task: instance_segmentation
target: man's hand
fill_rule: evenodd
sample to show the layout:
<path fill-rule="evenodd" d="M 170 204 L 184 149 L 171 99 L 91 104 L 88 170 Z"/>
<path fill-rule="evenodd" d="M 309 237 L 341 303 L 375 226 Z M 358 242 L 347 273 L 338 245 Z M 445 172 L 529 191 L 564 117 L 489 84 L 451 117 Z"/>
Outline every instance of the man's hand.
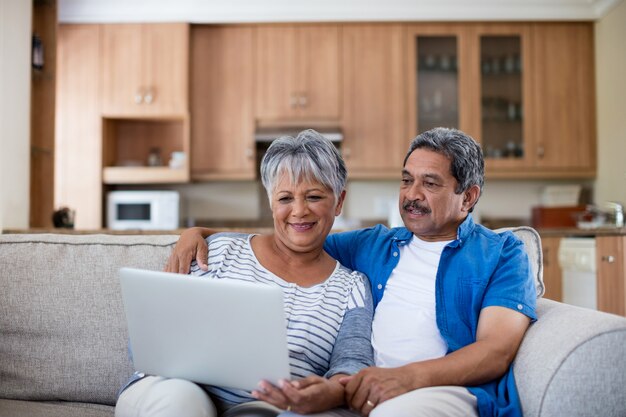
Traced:
<path fill-rule="evenodd" d="M 189 273 L 191 262 L 196 259 L 199 267 L 204 270 L 208 270 L 208 246 L 204 238 L 214 233 L 214 230 L 203 228 L 195 227 L 186 230 L 182 233 L 171 254 L 164 269 L 165 272 L 169 272 L 185 274 Z"/>
<path fill-rule="evenodd" d="M 279 408 L 293 411 L 299 414 L 308 414 L 321 412 L 338 407 L 344 404 L 344 390 L 342 385 L 337 381 L 342 375 L 336 375 L 328 379 L 316 375 L 312 375 L 297 381 L 292 381 L 280 380 L 278 388 L 265 380 L 260 383 L 260 389 L 252 391 L 252 396 L 259 400 L 265 401 Z"/>
<path fill-rule="evenodd" d="M 521 313 L 504 307 L 491 306 L 484 308 L 481 312 L 478 324 L 476 341 L 452 353 L 440 358 L 414 362 L 398 368 L 367 368 L 351 377 L 343 378 L 339 381 L 346 385 L 346 401 L 351 408 L 367 416 L 375 406 L 382 402 L 416 389 L 425 387 L 450 385 L 459 386 L 470 386 L 482 384 L 500 377 L 506 372 L 513 360 L 530 322 L 529 318 Z"/>
<path fill-rule="evenodd" d="M 424 380 L 421 384 L 415 378 L 414 370 L 410 370 L 405 367 L 393 368 L 368 367 L 353 376 L 341 378 L 340 382 L 345 385 L 346 401 L 352 410 L 354 410 L 367 417 L 374 407 L 383 402 L 423 386 L 428 386 Z"/>

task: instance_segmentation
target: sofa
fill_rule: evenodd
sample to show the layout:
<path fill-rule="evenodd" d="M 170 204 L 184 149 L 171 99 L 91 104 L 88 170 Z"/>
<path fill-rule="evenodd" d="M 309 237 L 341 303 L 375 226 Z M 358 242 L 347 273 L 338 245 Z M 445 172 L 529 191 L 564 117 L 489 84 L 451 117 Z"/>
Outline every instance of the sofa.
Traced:
<path fill-rule="evenodd" d="M 179 236 L 173 235 L 0 234 L 0 417 L 74 416 L 97 417 L 113 416 L 117 392 L 134 370 L 127 353 L 127 333 L 118 279 L 118 269 L 123 266 L 161 270 Z M 587 416 L 626 417 L 626 318 L 571 306 L 545 299 L 538 299 L 538 320 L 527 332 L 514 363 L 516 379 L 525 416 Z M 541 245 L 538 234 L 531 228 L 522 227 L 512 229 L 525 243 L 535 274 L 538 294 L 543 294 Z"/>

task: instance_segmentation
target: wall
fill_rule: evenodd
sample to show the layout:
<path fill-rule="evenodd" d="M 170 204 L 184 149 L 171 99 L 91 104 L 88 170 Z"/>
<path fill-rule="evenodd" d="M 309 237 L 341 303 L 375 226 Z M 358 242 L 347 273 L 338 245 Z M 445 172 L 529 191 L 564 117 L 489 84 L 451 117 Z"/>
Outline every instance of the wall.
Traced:
<path fill-rule="evenodd" d="M 60 0 L 59 20 L 66 23 L 111 22 L 188 21 L 195 23 L 287 22 L 296 21 L 416 21 L 483 21 L 496 20 L 505 21 L 528 20 L 546 21 L 557 20 L 593 20 L 603 15 L 606 10 L 621 0 L 552 0 L 530 1 L 508 0 L 475 0 L 471 1 L 445 0 L 432 1 L 424 0 L 376 0 L 372 1 L 352 0 L 318 0 L 314 2 L 283 0 L 232 0 L 226 1 L 172 0 Z"/>
<path fill-rule="evenodd" d="M 596 182 L 596 201 L 600 203 L 606 201 L 619 201 L 626 204 L 626 130 L 625 104 L 626 96 L 626 48 L 624 44 L 626 37 L 626 0 L 624 0 L 595 24 L 595 39 L 597 90 L 598 156 L 600 162 Z"/>
<path fill-rule="evenodd" d="M 0 230 L 8 228 L 28 228 L 29 212 L 30 144 L 30 77 L 31 27 L 32 5 L 30 1 L 0 0 L 0 92 L 0 164 Z"/>

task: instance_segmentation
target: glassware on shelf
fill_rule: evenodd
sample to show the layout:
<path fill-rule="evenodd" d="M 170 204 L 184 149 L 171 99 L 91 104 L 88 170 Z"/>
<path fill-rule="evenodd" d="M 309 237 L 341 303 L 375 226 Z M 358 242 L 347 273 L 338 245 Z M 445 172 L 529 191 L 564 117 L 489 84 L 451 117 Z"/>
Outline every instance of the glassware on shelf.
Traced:
<path fill-rule="evenodd" d="M 523 158 L 523 150 L 522 109 L 523 105 L 521 67 L 521 41 L 520 36 L 500 35 L 482 35 L 480 41 L 480 52 L 482 131 L 481 141 L 487 158 L 503 159 Z"/>
<path fill-rule="evenodd" d="M 155 167 L 162 166 L 161 152 L 160 148 L 156 147 L 154 147 L 150 149 L 147 162 L 147 165 L 151 167 Z"/>
<path fill-rule="evenodd" d="M 440 126 L 453 127 L 458 128 L 458 92 L 457 53 L 457 36 L 416 36 L 417 64 L 416 80 L 417 92 L 416 102 L 417 114 L 417 125 L 418 133 Z"/>

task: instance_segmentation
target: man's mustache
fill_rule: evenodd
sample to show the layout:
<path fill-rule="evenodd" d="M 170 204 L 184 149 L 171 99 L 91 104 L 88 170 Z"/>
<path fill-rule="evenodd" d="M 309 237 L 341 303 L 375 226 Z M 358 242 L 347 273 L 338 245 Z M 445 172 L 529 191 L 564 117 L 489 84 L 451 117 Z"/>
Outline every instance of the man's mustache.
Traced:
<path fill-rule="evenodd" d="M 407 201 L 402 204 L 403 210 L 408 210 L 417 211 L 426 214 L 430 214 L 431 210 L 426 206 L 421 204 L 416 201 Z"/>

